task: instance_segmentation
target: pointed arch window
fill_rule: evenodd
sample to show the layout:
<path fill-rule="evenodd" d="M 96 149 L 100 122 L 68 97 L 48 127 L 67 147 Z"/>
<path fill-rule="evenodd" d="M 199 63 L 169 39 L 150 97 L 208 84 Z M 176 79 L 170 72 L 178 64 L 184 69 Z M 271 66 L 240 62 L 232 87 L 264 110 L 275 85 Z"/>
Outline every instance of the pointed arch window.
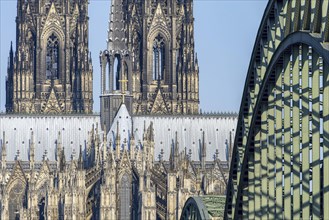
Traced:
<path fill-rule="evenodd" d="M 124 174 L 121 179 L 120 192 L 120 219 L 130 219 L 130 204 L 131 196 L 130 194 L 131 188 L 128 175 L 126 174 Z"/>
<path fill-rule="evenodd" d="M 159 35 L 154 39 L 153 46 L 153 80 L 162 80 L 164 75 L 165 63 L 165 46 L 164 39 Z"/>
<path fill-rule="evenodd" d="M 59 63 L 59 41 L 56 35 L 54 34 L 52 34 L 47 40 L 47 45 L 46 64 L 46 78 L 49 79 L 58 79 Z"/>
<path fill-rule="evenodd" d="M 25 193 L 25 189 L 24 185 L 26 185 L 22 182 L 18 181 L 10 191 L 9 194 L 8 208 L 9 214 L 9 219 L 20 219 L 20 211 L 23 206 L 24 208 Z"/>
<path fill-rule="evenodd" d="M 114 61 L 113 64 L 113 90 L 119 90 L 120 88 L 120 84 L 119 79 L 120 81 L 121 68 L 121 64 L 120 66 L 121 60 L 119 55 L 115 55 Z"/>
<path fill-rule="evenodd" d="M 123 71 L 122 80 L 123 80 L 121 85 L 120 86 L 122 91 L 128 91 L 128 66 L 126 62 L 124 62 L 123 67 Z"/>

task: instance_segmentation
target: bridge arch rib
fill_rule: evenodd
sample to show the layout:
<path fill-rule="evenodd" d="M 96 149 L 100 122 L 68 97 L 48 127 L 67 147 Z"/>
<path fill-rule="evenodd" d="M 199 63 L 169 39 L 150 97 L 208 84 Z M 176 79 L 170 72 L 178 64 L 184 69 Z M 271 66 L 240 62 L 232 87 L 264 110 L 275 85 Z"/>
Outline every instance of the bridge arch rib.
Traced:
<path fill-rule="evenodd" d="M 182 211 L 180 220 L 187 220 L 191 219 L 195 220 L 210 219 L 208 212 L 208 211 L 201 198 L 202 197 L 190 197 L 186 202 Z"/>
<path fill-rule="evenodd" d="M 329 25 L 328 1 L 318 0 L 273 0 L 268 2 L 257 36 L 248 72 L 241 104 L 238 123 L 233 152 L 225 213 L 227 219 L 234 218 L 285 218 L 289 219 L 298 218 L 329 218 L 329 210 L 325 209 L 324 204 L 329 204 L 329 39 L 328 35 Z"/>

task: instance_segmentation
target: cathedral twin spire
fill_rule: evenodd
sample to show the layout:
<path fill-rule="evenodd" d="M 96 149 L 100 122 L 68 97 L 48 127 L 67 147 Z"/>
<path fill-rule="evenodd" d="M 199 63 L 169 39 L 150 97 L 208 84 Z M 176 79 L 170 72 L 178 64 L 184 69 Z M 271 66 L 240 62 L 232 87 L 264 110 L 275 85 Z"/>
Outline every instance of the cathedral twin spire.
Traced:
<path fill-rule="evenodd" d="M 102 76 L 102 101 L 101 111 L 105 112 L 104 108 L 109 108 L 115 111 L 119 108 L 120 101 L 113 101 L 115 92 L 125 87 L 128 110 L 134 114 L 193 114 L 198 113 L 199 96 L 198 91 L 198 69 L 194 55 L 193 12 L 192 1 L 144 1 L 140 3 L 113 0 L 111 9 L 107 50 L 101 54 Z M 11 47 L 9 58 L 8 75 L 6 84 L 7 94 L 6 108 L 7 112 L 32 113 L 91 113 L 93 104 L 92 95 L 92 67 L 90 55 L 88 49 L 88 1 L 70 1 L 66 0 L 56 1 L 24 1 L 18 0 L 16 53 Z M 111 112 L 109 117 L 113 119 L 115 113 Z M 107 101 L 109 94 L 112 94 L 111 101 Z M 120 80 L 124 79 L 125 83 L 120 84 Z M 83 39 L 78 35 L 84 35 Z"/>
<path fill-rule="evenodd" d="M 9 113 L 50 113 L 54 114 L 69 113 L 91 113 L 93 104 L 92 89 L 92 65 L 88 47 L 88 1 L 69 0 L 53 1 L 47 0 L 41 1 L 24 0 L 26 1 L 17 0 L 17 7 L 18 11 L 16 20 L 17 28 L 16 32 L 17 36 L 16 49 L 15 55 L 11 46 L 9 55 L 8 74 L 6 84 L 6 111 Z"/>

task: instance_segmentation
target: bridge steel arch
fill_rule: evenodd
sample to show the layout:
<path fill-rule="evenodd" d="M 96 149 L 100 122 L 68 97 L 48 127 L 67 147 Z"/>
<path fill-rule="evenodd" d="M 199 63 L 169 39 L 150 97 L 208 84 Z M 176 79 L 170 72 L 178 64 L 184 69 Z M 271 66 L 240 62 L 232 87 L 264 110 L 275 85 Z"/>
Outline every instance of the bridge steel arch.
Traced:
<path fill-rule="evenodd" d="M 225 210 L 225 219 L 329 219 L 329 66 L 329 0 L 270 0 L 266 8 L 257 36 L 248 71 L 241 104 L 233 151 Z"/>
<path fill-rule="evenodd" d="M 180 220 L 210 220 L 210 215 L 209 217 L 208 211 L 201 197 L 190 197 L 186 202 L 182 211 Z"/>

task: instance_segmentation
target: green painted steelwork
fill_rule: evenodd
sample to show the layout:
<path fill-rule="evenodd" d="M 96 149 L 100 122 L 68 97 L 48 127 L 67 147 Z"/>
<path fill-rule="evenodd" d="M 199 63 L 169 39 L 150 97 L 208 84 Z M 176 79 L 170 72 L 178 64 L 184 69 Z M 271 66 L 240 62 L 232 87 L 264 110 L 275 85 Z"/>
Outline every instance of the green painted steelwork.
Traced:
<path fill-rule="evenodd" d="M 204 196 L 200 196 L 190 197 L 186 202 L 182 211 L 181 218 L 179 219 L 184 220 L 206 220 L 217 219 L 215 220 L 223 219 L 224 217 L 225 202 L 226 198 L 225 196 L 213 195 L 206 195 Z"/>
<path fill-rule="evenodd" d="M 271 0 L 268 4 L 258 33 L 249 68 L 240 109 L 237 131 L 235 138 L 225 210 L 225 218 L 230 219 L 323 219 L 329 219 L 329 209 L 325 207 L 329 202 L 329 1 L 323 0 Z"/>

